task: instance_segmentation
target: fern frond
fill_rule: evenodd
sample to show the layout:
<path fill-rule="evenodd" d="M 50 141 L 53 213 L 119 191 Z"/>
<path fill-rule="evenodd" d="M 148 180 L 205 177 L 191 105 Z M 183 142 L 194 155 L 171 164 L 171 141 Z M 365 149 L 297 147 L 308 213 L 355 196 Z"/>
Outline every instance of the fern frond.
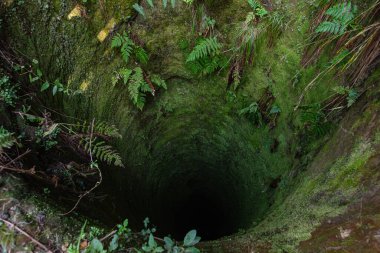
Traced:
<path fill-rule="evenodd" d="M 154 8 L 154 5 L 153 0 L 147 0 L 147 1 L 151 8 Z"/>
<path fill-rule="evenodd" d="M 123 83 L 126 85 L 127 84 L 132 73 L 132 70 L 127 68 L 122 68 L 121 70 L 120 68 L 119 74 L 123 79 Z"/>
<path fill-rule="evenodd" d="M 167 89 L 167 85 L 165 81 L 166 80 L 164 80 L 158 75 L 155 74 L 151 76 L 151 80 L 155 85 L 156 83 L 157 87 L 164 88 L 165 90 Z"/>
<path fill-rule="evenodd" d="M 118 152 L 114 150 L 112 146 L 108 145 L 103 141 L 99 141 L 96 137 L 92 139 L 88 138 L 83 139 L 80 144 L 85 151 L 89 154 L 90 154 L 97 159 L 108 164 L 109 165 L 114 165 L 120 167 L 124 167 L 122 160 Z"/>
<path fill-rule="evenodd" d="M 132 7 L 140 14 L 144 17 L 145 17 L 145 15 L 144 8 L 140 5 L 137 3 L 135 3 Z"/>
<path fill-rule="evenodd" d="M 209 56 L 213 56 L 219 53 L 219 52 L 222 47 L 222 45 L 218 42 L 216 37 L 212 37 L 214 38 L 208 38 L 200 40 L 189 55 L 186 61 L 188 62 L 192 61 Z"/>
<path fill-rule="evenodd" d="M 89 122 L 85 121 L 83 122 L 79 122 L 76 124 L 72 126 L 70 126 L 70 133 L 76 133 L 78 132 L 83 133 L 90 134 L 93 129 L 93 134 L 116 138 L 122 138 L 121 134 L 120 134 L 118 129 L 113 125 L 111 125 L 103 121 L 98 122 L 94 122 L 94 126 L 92 126 L 92 122 Z"/>
<path fill-rule="evenodd" d="M 138 46 L 136 48 L 135 46 L 135 51 L 134 51 L 136 58 L 139 62 L 143 64 L 147 64 L 149 59 L 149 57 L 147 53 L 142 47 Z"/>
<path fill-rule="evenodd" d="M 143 90 L 150 90 L 149 85 L 145 82 L 142 69 L 140 67 L 136 67 L 133 72 L 134 72 L 131 77 L 130 80 L 128 87 L 129 94 L 131 99 L 132 99 L 133 104 L 135 105 L 141 110 L 143 109 L 145 102 L 145 95 L 140 93 Z"/>
<path fill-rule="evenodd" d="M 130 56 L 133 50 L 132 45 L 128 44 L 123 44 L 122 48 L 121 46 L 121 51 L 122 57 L 126 63 L 128 63 Z"/>
<path fill-rule="evenodd" d="M 14 134 L 5 129 L 1 126 L 0 127 L 0 154 L 4 148 L 9 148 L 13 146 L 15 144 L 16 140 L 13 135 Z"/>
<path fill-rule="evenodd" d="M 324 21 L 317 27 L 316 32 L 319 33 L 326 32 L 334 34 L 339 34 L 343 33 L 345 29 L 342 25 L 337 22 L 332 21 Z"/>
<path fill-rule="evenodd" d="M 112 38 L 111 47 L 112 48 L 122 47 L 120 46 L 123 44 L 123 40 L 121 35 L 120 34 L 117 34 Z"/>

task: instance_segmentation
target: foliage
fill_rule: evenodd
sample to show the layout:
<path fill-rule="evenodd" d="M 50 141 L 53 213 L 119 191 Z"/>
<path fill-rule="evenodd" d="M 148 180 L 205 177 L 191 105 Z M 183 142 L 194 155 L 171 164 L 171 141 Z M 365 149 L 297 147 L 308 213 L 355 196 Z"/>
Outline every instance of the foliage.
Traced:
<path fill-rule="evenodd" d="M 13 146 L 16 142 L 16 138 L 12 135 L 14 134 L 10 132 L 1 126 L 0 127 L 0 152 L 1 154 L 4 148 L 9 148 Z"/>
<path fill-rule="evenodd" d="M 38 81 L 41 83 L 40 90 L 42 92 L 47 90 L 51 87 L 52 95 L 55 96 L 58 92 L 62 92 L 66 95 L 74 95 L 78 93 L 78 91 L 73 91 L 68 88 L 65 88 L 63 84 L 61 83 L 59 79 L 57 79 L 53 82 L 52 83 L 47 80 L 43 80 L 43 74 L 42 70 L 38 67 L 39 62 L 35 59 L 32 60 L 33 66 L 32 70 L 29 73 L 29 81 L 30 83 L 34 83 Z M 34 73 L 33 69 L 37 69 Z"/>
<path fill-rule="evenodd" d="M 122 138 L 121 134 L 120 134 L 118 129 L 113 125 L 111 125 L 103 121 L 98 122 L 94 122 L 93 126 L 92 123 L 87 121 L 82 121 L 84 122 L 78 122 L 74 125 L 69 125 L 69 132 L 72 133 L 80 132 L 81 133 L 91 134 L 92 129 L 94 131 L 92 132 L 96 135 L 115 138 Z"/>
<path fill-rule="evenodd" d="M 327 10 L 325 14 L 329 16 L 331 20 L 322 22 L 316 29 L 316 33 L 321 33 L 325 32 L 335 34 L 342 34 L 346 31 L 348 27 L 353 25 L 352 23 L 354 19 L 357 12 L 357 6 L 349 2 L 344 2 L 335 5 L 331 7 Z"/>
<path fill-rule="evenodd" d="M 107 145 L 106 141 L 100 140 L 96 137 L 91 139 L 90 137 L 81 140 L 81 145 L 84 149 L 87 152 L 97 159 L 110 165 L 112 164 L 116 166 L 123 167 L 122 159 L 121 158 L 117 151 L 115 151 L 111 145 Z"/>
<path fill-rule="evenodd" d="M 226 67 L 227 62 L 226 58 L 220 54 L 220 50 L 223 46 L 217 41 L 216 36 L 212 38 L 202 38 L 198 39 L 198 41 L 196 45 L 193 49 L 189 54 L 186 61 L 186 65 L 193 73 L 197 74 L 206 75 L 215 72 L 217 69 Z"/>
<path fill-rule="evenodd" d="M 130 58 L 133 51 L 136 46 L 134 42 L 131 40 L 126 32 L 123 32 L 123 34 L 117 34 L 112 38 L 111 47 L 112 48 L 120 48 L 120 52 L 124 61 L 127 63 L 128 63 Z"/>
<path fill-rule="evenodd" d="M 321 137 L 325 135 L 329 132 L 330 128 L 330 124 L 327 120 L 325 114 L 322 110 L 320 104 L 311 104 L 313 105 L 300 106 L 301 112 L 300 119 L 304 126 L 308 135 L 314 137 Z"/>
<path fill-rule="evenodd" d="M 76 243 L 70 244 L 68 253 L 77 253 L 81 252 L 80 246 L 82 241 L 90 238 L 87 248 L 83 249 L 82 252 L 89 253 L 104 253 L 119 252 L 124 250 L 127 248 L 131 251 L 141 253 L 145 252 L 150 253 L 159 253 L 163 252 L 174 253 L 200 253 L 200 250 L 195 247 L 200 241 L 201 237 L 197 236 L 197 230 L 192 230 L 187 233 L 181 243 L 175 241 L 169 237 L 165 237 L 162 239 L 153 236 L 157 229 L 149 227 L 149 218 L 144 219 L 144 229 L 139 233 L 133 233 L 129 226 L 128 219 L 124 219 L 123 223 L 116 225 L 117 229 L 112 234 L 108 247 L 104 242 L 93 236 L 91 228 L 90 233 L 85 233 L 86 222 L 81 230 Z"/>
<path fill-rule="evenodd" d="M 355 89 L 342 86 L 337 86 L 339 87 L 335 87 L 334 90 L 337 94 L 346 96 L 347 103 L 347 107 L 350 107 L 355 103 L 359 96 L 358 92 Z"/>
<path fill-rule="evenodd" d="M 36 143 L 39 144 L 47 150 L 49 150 L 58 144 L 57 138 L 61 130 L 58 126 L 58 124 L 54 124 L 48 127 L 42 126 L 36 129 L 35 134 L 36 139 Z"/>
<path fill-rule="evenodd" d="M 3 252 L 11 252 L 11 251 L 15 245 L 15 239 L 16 235 L 14 230 L 12 230 L 8 229 L 6 224 L 0 221 L 0 248 L 2 251 Z"/>
<path fill-rule="evenodd" d="M 239 111 L 239 115 L 243 115 L 247 117 L 251 120 L 256 124 L 261 125 L 262 123 L 262 117 L 259 106 L 257 102 L 252 102 L 248 107 L 244 108 Z"/>
<path fill-rule="evenodd" d="M 145 18 L 146 17 L 144 9 L 140 4 L 136 3 L 133 6 L 137 13 L 141 15 Z M 146 0 L 147 4 L 152 8 L 155 8 L 154 0 Z M 167 8 L 168 2 L 168 0 L 162 0 L 162 6 L 165 8 Z M 171 7 L 174 8 L 176 7 L 176 0 L 170 0 Z M 181 0 L 184 2 L 189 5 L 190 5 L 195 1 L 193 0 Z"/>
<path fill-rule="evenodd" d="M 220 53 L 221 45 L 218 41 L 216 37 L 212 38 L 203 38 L 198 41 L 197 44 L 187 58 L 187 62 L 193 61 L 212 56 L 214 56 Z"/>
<path fill-rule="evenodd" d="M 18 87 L 17 85 L 12 85 L 8 76 L 5 75 L 0 78 L 0 101 L 4 101 L 6 105 L 14 106 L 15 102 L 15 101 L 17 98 L 17 94 L 16 94 Z"/>
<path fill-rule="evenodd" d="M 167 89 L 166 82 L 157 75 L 152 75 L 151 81 L 147 76 L 143 69 L 139 66 L 132 70 L 128 68 L 121 68 L 117 73 L 117 78 L 113 78 L 113 85 L 115 85 L 121 78 L 124 85 L 128 85 L 129 95 L 134 105 L 142 111 L 146 101 L 146 93 L 151 93 L 154 97 L 155 93 L 155 88 L 153 85 L 153 83 L 157 85 L 157 87 Z M 147 52 L 141 47 L 137 45 L 129 38 L 128 34 L 124 32 L 122 35 L 118 34 L 113 37 L 111 48 L 120 48 L 121 53 L 123 58 L 126 63 L 128 63 L 131 56 L 133 54 L 138 62 L 142 64 L 147 64 L 149 59 Z"/>
<path fill-rule="evenodd" d="M 263 7 L 259 1 L 255 0 L 248 0 L 248 4 L 252 7 L 254 11 L 254 15 L 259 16 L 261 18 L 267 15 L 268 13 L 268 11 Z"/>

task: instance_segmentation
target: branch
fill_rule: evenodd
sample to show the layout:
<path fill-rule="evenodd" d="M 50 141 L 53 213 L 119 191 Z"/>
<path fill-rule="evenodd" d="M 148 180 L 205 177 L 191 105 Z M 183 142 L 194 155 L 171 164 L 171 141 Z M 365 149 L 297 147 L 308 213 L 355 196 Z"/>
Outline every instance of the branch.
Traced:
<path fill-rule="evenodd" d="M 64 216 L 69 214 L 75 210 L 79 204 L 82 199 L 89 194 L 101 184 L 102 180 L 103 180 L 101 171 L 98 166 L 94 166 L 98 171 L 100 178 L 93 187 L 84 193 L 79 196 L 79 198 L 76 203 L 73 207 L 72 209 L 65 213 L 61 214 L 60 215 Z M 91 149 L 94 126 L 94 123 L 95 119 L 93 119 L 91 126 L 91 132 L 89 144 L 89 150 L 91 162 L 92 165 L 94 163 L 92 153 L 92 147 Z"/>
<path fill-rule="evenodd" d="M 4 222 L 6 224 L 11 228 L 13 228 L 25 236 L 29 239 L 35 244 L 39 247 L 46 251 L 46 252 L 51 253 L 53 252 L 50 250 L 44 245 L 35 239 L 30 235 L 19 227 L 13 223 L 9 221 L 5 220 L 1 218 L 0 217 L 0 221 Z"/>

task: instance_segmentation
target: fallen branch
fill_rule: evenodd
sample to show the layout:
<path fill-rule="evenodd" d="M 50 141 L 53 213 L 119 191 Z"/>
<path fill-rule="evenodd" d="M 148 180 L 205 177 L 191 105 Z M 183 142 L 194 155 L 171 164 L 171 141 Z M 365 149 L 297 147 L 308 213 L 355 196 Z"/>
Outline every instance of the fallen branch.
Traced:
<path fill-rule="evenodd" d="M 95 166 L 94 166 L 98 171 L 100 179 L 96 183 L 93 187 L 84 193 L 80 195 L 76 203 L 73 207 L 72 209 L 65 213 L 59 215 L 63 216 L 67 215 L 74 211 L 77 207 L 82 199 L 89 194 L 99 186 L 103 180 L 101 171 L 97 165 Z M 89 150 L 91 162 L 92 165 L 94 163 L 92 153 L 92 147 L 91 149 L 93 133 L 94 129 L 94 125 L 95 119 L 93 119 L 91 127 L 91 132 L 89 144 Z"/>
<path fill-rule="evenodd" d="M 11 228 L 13 228 L 25 236 L 31 241 L 39 247 L 43 249 L 45 251 L 49 253 L 52 253 L 52 251 L 47 248 L 47 247 L 37 240 L 30 235 L 19 227 L 13 223 L 7 220 L 0 218 L 0 221 L 6 224 Z"/>

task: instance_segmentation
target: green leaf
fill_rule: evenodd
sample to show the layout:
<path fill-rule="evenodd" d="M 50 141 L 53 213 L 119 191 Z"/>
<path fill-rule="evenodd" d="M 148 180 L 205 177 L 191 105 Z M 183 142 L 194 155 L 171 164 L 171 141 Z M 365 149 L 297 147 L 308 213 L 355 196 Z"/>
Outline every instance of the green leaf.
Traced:
<path fill-rule="evenodd" d="M 273 105 L 271 109 L 269 114 L 276 114 L 281 112 L 281 110 L 277 105 Z"/>
<path fill-rule="evenodd" d="M 151 8 L 152 7 L 153 8 L 154 7 L 153 0 L 147 0 L 147 1 Z"/>
<path fill-rule="evenodd" d="M 145 17 L 145 13 L 144 10 L 142 6 L 136 3 L 133 5 L 133 8 L 140 14 L 144 17 Z"/>
<path fill-rule="evenodd" d="M 53 97 L 54 96 L 55 96 L 58 90 L 58 85 L 55 85 L 52 90 Z"/>
<path fill-rule="evenodd" d="M 122 43 L 122 36 L 119 34 L 115 35 L 112 39 L 111 46 L 111 48 L 121 47 Z"/>
<path fill-rule="evenodd" d="M 166 8 L 167 6 L 167 0 L 163 0 L 163 7 Z"/>
<path fill-rule="evenodd" d="M 175 8 L 176 0 L 171 0 L 171 4 L 172 8 Z"/>
<path fill-rule="evenodd" d="M 38 77 L 42 77 L 42 75 L 43 75 L 41 70 L 39 69 L 37 69 L 37 75 Z"/>
<path fill-rule="evenodd" d="M 167 237 L 164 237 L 164 240 L 166 249 L 170 249 L 174 246 L 174 242 L 171 238 Z"/>
<path fill-rule="evenodd" d="M 132 70 L 127 68 L 124 68 L 120 70 L 119 73 L 123 79 L 123 83 L 126 85 L 128 82 L 131 75 L 133 71 Z"/>
<path fill-rule="evenodd" d="M 185 253 L 200 253 L 200 250 L 194 247 L 190 247 L 190 248 L 185 249 Z"/>
<path fill-rule="evenodd" d="M 34 77 L 30 74 L 29 75 L 29 81 L 32 83 L 40 79 L 38 76 Z"/>
<path fill-rule="evenodd" d="M 192 246 L 193 241 L 195 240 L 197 232 L 196 230 L 192 230 L 188 232 L 184 238 L 184 246 Z"/>
<path fill-rule="evenodd" d="M 109 245 L 108 251 L 113 252 L 111 251 L 115 251 L 118 247 L 119 246 L 118 244 L 119 236 L 116 234 L 115 234 L 112 239 Z"/>
<path fill-rule="evenodd" d="M 124 228 L 125 227 L 128 227 L 129 222 L 128 219 L 125 219 L 123 223 Z"/>
<path fill-rule="evenodd" d="M 145 50 L 141 47 L 137 46 L 135 49 L 135 54 L 138 61 L 143 64 L 147 64 L 149 59 L 149 57 Z"/>
<path fill-rule="evenodd" d="M 97 239 L 93 239 L 90 244 L 90 253 L 103 253 L 103 244 Z"/>
<path fill-rule="evenodd" d="M 47 81 L 43 83 L 40 90 L 41 92 L 44 91 L 50 87 L 50 85 L 48 81 Z"/>
<path fill-rule="evenodd" d="M 157 244 L 154 238 L 153 234 L 150 234 L 148 244 L 150 248 L 154 248 L 158 245 Z"/>
<path fill-rule="evenodd" d="M 159 253 L 164 252 L 164 249 L 162 247 L 158 247 L 154 249 L 153 253 Z"/>

